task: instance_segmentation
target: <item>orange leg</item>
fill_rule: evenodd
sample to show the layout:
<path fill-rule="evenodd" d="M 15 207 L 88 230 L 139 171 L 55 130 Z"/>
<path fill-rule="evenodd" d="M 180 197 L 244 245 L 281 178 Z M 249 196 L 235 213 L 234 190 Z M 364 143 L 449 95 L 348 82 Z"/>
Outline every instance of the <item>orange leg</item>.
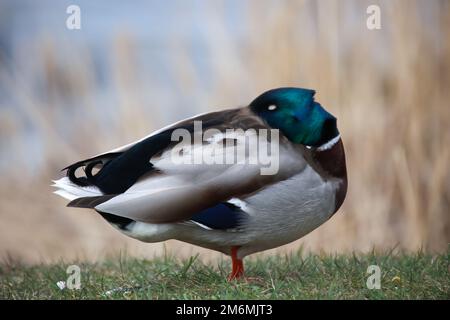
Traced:
<path fill-rule="evenodd" d="M 240 248 L 237 246 L 233 246 L 231 249 L 232 267 L 232 271 L 228 278 L 229 282 L 236 279 L 240 279 L 244 274 L 244 268 L 242 259 L 238 259 L 237 256 L 237 250 Z"/>

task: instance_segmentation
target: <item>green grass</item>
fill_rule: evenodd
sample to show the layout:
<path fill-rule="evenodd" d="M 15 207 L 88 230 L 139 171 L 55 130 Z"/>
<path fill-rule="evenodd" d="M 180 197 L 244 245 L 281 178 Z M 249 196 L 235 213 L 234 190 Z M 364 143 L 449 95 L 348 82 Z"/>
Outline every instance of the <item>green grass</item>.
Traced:
<path fill-rule="evenodd" d="M 395 254 L 335 255 L 306 255 L 299 252 L 295 254 L 272 256 L 255 259 L 246 259 L 246 273 L 250 280 L 229 283 L 226 279 L 231 267 L 227 258 L 214 264 L 204 264 L 195 257 L 185 260 L 179 260 L 171 256 L 150 260 L 120 257 L 96 264 L 78 263 L 81 270 L 81 290 L 59 289 L 55 283 L 67 279 L 66 267 L 73 263 L 62 263 L 53 265 L 25 266 L 17 263 L 3 262 L 0 266 L 0 299 L 7 299 L 450 299 L 449 261 L 450 251 L 446 253 L 433 256 L 422 252 L 414 254 Z M 381 290 L 366 288 L 367 272 L 368 265 L 378 265 L 381 269 Z"/>

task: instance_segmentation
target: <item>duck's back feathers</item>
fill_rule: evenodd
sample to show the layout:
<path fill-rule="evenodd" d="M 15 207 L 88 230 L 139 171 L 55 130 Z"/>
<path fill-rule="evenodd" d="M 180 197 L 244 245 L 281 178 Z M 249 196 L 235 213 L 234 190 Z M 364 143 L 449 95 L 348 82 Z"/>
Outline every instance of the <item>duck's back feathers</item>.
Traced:
<path fill-rule="evenodd" d="M 246 129 L 259 122 L 259 126 L 263 125 L 253 116 L 242 117 L 242 109 L 233 109 L 222 111 L 199 115 L 174 124 L 157 131 L 142 139 L 130 144 L 126 145 L 88 159 L 77 162 L 63 169 L 67 171 L 67 177 L 75 184 L 81 186 L 96 186 L 104 194 L 116 194 L 123 193 L 136 182 L 139 177 L 152 170 L 153 165 L 149 160 L 155 155 L 163 152 L 178 142 L 171 140 L 173 132 L 178 129 L 184 129 L 193 134 L 195 128 L 194 121 L 201 121 L 203 130 L 213 128 L 222 131 L 231 128 L 239 128 Z M 81 167 L 84 171 L 84 176 L 77 177 L 75 173 Z M 93 169 L 100 166 L 100 171 L 94 175 Z"/>
<path fill-rule="evenodd" d="M 246 161 L 241 164 L 173 164 L 170 157 L 170 151 L 165 152 L 161 155 L 152 159 L 154 171 L 148 173 L 140 177 L 130 188 L 105 202 L 94 207 L 98 210 L 130 218 L 138 221 L 156 223 L 172 222 L 189 219 L 197 213 L 233 198 L 239 198 L 257 191 L 273 183 L 286 179 L 294 173 L 302 171 L 307 164 L 302 158 L 288 150 L 280 150 L 280 167 L 278 173 L 271 175 L 261 175 L 261 165 Z M 202 146 L 202 151 L 195 147 L 191 151 L 186 150 L 183 154 L 187 159 L 197 152 L 207 152 L 207 150 L 216 150 L 217 143 L 212 142 Z M 244 136 L 234 135 L 233 138 L 240 144 Z M 223 152 L 228 152 L 227 148 L 223 148 Z M 255 135 L 249 139 L 256 139 Z M 253 140 L 251 144 L 257 144 Z"/>
<path fill-rule="evenodd" d="M 71 187 L 92 188 L 97 190 L 97 194 L 76 196 L 71 199 L 70 206 L 94 208 L 98 211 L 144 222 L 159 223 L 182 221 L 188 220 L 196 215 L 199 220 L 213 225 L 218 223 L 219 227 L 235 224 L 233 219 L 220 222 L 212 221 L 211 214 L 221 212 L 226 208 L 221 204 L 232 198 L 250 194 L 273 183 L 285 179 L 295 173 L 303 170 L 306 164 L 303 158 L 293 151 L 280 147 L 280 171 L 273 175 L 261 175 L 261 165 L 257 162 L 246 161 L 236 164 L 173 164 L 171 151 L 178 142 L 171 139 L 174 129 L 184 129 L 193 134 L 195 128 L 194 121 L 202 121 L 202 131 L 214 128 L 220 132 L 209 139 L 183 151 L 182 157 L 195 157 L 196 152 L 228 153 L 236 150 L 221 145 L 227 138 L 239 143 L 257 144 L 257 134 L 248 136 L 244 131 L 248 129 L 269 128 L 246 107 L 201 115 L 178 123 L 159 131 L 133 144 L 75 163 L 67 168 L 67 174 Z M 75 177 L 75 170 L 83 166 L 86 173 L 84 177 Z M 242 129 L 241 133 L 228 133 L 225 129 Z M 97 165 L 103 165 L 97 174 L 93 174 L 92 169 Z M 253 155 L 246 154 L 247 159 Z"/>

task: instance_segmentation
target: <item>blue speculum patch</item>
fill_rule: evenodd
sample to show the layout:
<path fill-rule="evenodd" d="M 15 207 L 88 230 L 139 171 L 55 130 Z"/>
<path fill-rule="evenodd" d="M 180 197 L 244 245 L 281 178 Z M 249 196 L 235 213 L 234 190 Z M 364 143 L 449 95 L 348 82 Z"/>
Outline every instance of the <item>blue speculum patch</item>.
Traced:
<path fill-rule="evenodd" d="M 217 205 L 201 211 L 193 216 L 190 220 L 200 223 L 210 228 L 215 229 L 229 229 L 238 227 L 240 223 L 245 218 L 247 214 L 239 209 L 239 208 L 229 203 L 221 203 Z"/>

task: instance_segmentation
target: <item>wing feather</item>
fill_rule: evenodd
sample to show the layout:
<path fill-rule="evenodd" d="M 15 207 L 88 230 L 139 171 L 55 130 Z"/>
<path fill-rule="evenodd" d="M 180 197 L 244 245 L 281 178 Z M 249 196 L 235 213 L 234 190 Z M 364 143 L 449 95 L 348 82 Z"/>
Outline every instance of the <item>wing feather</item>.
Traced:
<path fill-rule="evenodd" d="M 247 108 L 241 108 L 205 114 L 183 121 L 162 129 L 137 142 L 77 163 L 69 167 L 68 173 L 83 165 L 89 171 L 82 181 L 97 187 L 103 194 L 91 199 L 73 200 L 70 205 L 93 208 L 99 211 L 143 222 L 164 223 L 186 221 L 196 214 L 233 198 L 240 198 L 253 193 L 274 183 L 286 179 L 305 168 L 306 163 L 302 156 L 288 144 L 279 144 L 279 171 L 272 175 L 261 175 L 262 164 L 251 160 L 252 154 L 246 154 L 243 162 L 227 164 L 211 164 L 201 163 L 174 164 L 171 157 L 172 149 L 177 142 L 171 141 L 171 133 L 179 127 L 194 132 L 194 120 L 202 121 L 203 130 L 213 128 L 219 130 L 220 134 L 212 137 L 206 143 L 204 141 L 183 153 L 183 157 L 190 157 L 197 152 L 211 151 L 223 156 L 235 150 L 229 146 L 217 148 L 222 142 L 232 138 L 237 144 L 246 142 L 239 133 L 228 136 L 226 129 L 270 129 L 267 125 Z M 96 165 L 91 162 L 100 160 L 103 166 L 96 175 L 91 174 L 91 169 Z M 253 141 L 244 143 L 257 143 Z"/>
<path fill-rule="evenodd" d="M 156 160 L 152 161 L 159 174 L 144 176 L 125 192 L 99 205 L 95 209 L 139 221 L 154 223 L 164 223 L 187 220 L 197 213 L 233 198 L 240 198 L 253 193 L 276 182 L 286 179 L 305 168 L 307 162 L 294 150 L 281 148 L 280 157 L 280 170 L 275 175 L 261 175 L 261 164 L 250 162 L 248 156 L 243 163 L 221 164 L 172 164 L 169 153 L 165 153 Z M 215 148 L 216 144 L 212 143 L 202 148 Z M 227 152 L 228 148 L 220 148 L 225 152 Z M 187 151 L 184 156 L 189 157 L 190 155 Z M 194 147 L 192 153 L 198 149 Z"/>

